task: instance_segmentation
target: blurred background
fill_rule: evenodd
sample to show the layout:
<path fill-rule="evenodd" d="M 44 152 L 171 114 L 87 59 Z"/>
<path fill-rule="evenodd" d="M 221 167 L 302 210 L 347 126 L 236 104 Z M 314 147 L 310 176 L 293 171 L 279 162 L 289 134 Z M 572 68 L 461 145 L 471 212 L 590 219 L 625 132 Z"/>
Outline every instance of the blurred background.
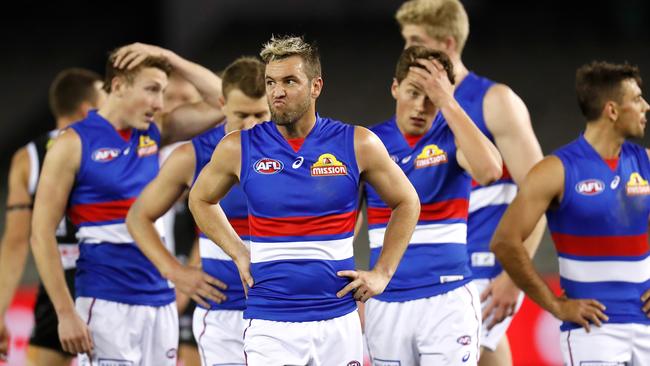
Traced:
<path fill-rule="evenodd" d="M 218 72 L 235 58 L 242 55 L 257 55 L 262 44 L 274 34 L 304 35 L 320 45 L 325 86 L 318 104 L 318 113 L 354 124 L 369 125 L 388 119 L 393 113 L 394 103 L 389 92 L 394 66 L 403 45 L 393 14 L 402 2 L 397 0 L 330 0 L 324 1 L 264 0 L 142 0 L 131 2 L 53 2 L 38 4 L 18 4 L 19 11 L 2 11 L 0 17 L 2 57 L 0 63 L 0 202 L 5 202 L 6 174 L 12 153 L 33 138 L 55 126 L 48 109 L 47 92 L 49 84 L 59 69 L 75 66 L 89 68 L 102 74 L 107 53 L 118 46 L 137 41 L 161 45 Z M 576 67 L 594 59 L 637 64 L 646 78 L 650 75 L 650 42 L 650 2 L 640 0 L 612 1 L 569 1 L 549 0 L 544 2 L 464 0 L 470 20 L 470 35 L 462 58 L 469 69 L 510 86 L 527 104 L 534 128 L 545 154 L 577 137 L 584 125 L 575 100 L 573 84 Z M 535 261 L 541 271 L 551 274 L 556 272 L 556 262 L 551 242 L 546 235 Z M 367 238 L 362 237 L 357 244 L 358 267 L 367 267 Z M 31 261 L 22 280 L 27 289 L 39 279 Z M 4 218 L 4 203 L 0 207 L 0 218 Z"/>

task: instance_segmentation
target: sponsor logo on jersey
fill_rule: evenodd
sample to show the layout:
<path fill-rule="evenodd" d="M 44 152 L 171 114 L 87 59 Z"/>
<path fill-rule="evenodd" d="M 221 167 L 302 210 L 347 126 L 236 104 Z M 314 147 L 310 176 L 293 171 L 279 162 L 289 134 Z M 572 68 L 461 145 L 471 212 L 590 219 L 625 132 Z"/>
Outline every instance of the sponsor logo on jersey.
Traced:
<path fill-rule="evenodd" d="M 633 196 L 640 195 L 646 195 L 650 194 L 650 186 L 647 180 L 643 179 L 643 178 L 637 171 L 631 174 L 629 179 L 626 185 L 626 191 L 627 195 Z"/>
<path fill-rule="evenodd" d="M 470 345 L 471 343 L 471 336 L 467 335 L 465 335 L 458 338 L 457 339 L 457 343 L 462 345 L 465 346 Z"/>
<path fill-rule="evenodd" d="M 166 353 L 166 357 L 169 359 L 175 359 L 177 356 L 177 349 L 175 348 L 170 348 Z"/>
<path fill-rule="evenodd" d="M 595 179 L 589 179 L 578 182 L 575 187 L 576 192 L 582 195 L 590 196 L 597 195 L 603 192 L 605 188 L 605 184 L 601 180 Z"/>
<path fill-rule="evenodd" d="M 311 166 L 311 176 L 342 176 L 347 175 L 347 168 L 344 164 L 337 160 L 335 156 L 329 153 L 324 154 L 320 155 L 316 162 Z"/>
<path fill-rule="evenodd" d="M 158 151 L 158 144 L 147 135 L 143 135 L 139 137 L 139 142 L 137 150 L 138 157 L 144 157 L 156 154 Z"/>
<path fill-rule="evenodd" d="M 610 184 L 610 188 L 612 189 L 616 189 L 618 186 L 620 182 L 620 175 L 619 177 L 617 174 Z"/>
<path fill-rule="evenodd" d="M 120 155 L 120 150 L 116 148 L 100 148 L 92 152 L 91 159 L 96 162 L 103 163 L 111 161 Z"/>
<path fill-rule="evenodd" d="M 447 162 L 448 160 L 446 152 L 441 149 L 435 144 L 425 145 L 420 154 L 418 154 L 415 160 L 415 168 L 419 169 L 439 165 Z"/>
<path fill-rule="evenodd" d="M 262 158 L 255 162 L 253 167 L 256 173 L 267 175 L 275 174 L 283 170 L 284 165 L 281 161 L 269 158 Z"/>
<path fill-rule="evenodd" d="M 304 157 L 300 156 L 293 162 L 292 167 L 292 168 L 297 169 L 302 166 L 302 165 L 304 161 Z"/>
<path fill-rule="evenodd" d="M 392 160 L 396 163 L 400 162 L 399 161 L 399 159 L 397 155 L 390 155 L 391 160 Z"/>

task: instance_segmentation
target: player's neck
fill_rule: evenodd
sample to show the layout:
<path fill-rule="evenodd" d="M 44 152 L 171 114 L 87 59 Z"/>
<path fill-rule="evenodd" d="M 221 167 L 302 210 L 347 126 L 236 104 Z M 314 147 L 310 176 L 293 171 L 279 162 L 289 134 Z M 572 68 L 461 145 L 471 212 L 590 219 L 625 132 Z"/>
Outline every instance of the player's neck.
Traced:
<path fill-rule="evenodd" d="M 303 138 L 306 137 L 313 128 L 316 122 L 316 116 L 314 108 L 309 108 L 309 110 L 295 122 L 289 125 L 276 125 L 280 133 L 287 139 Z"/>
<path fill-rule="evenodd" d="M 107 120 L 116 130 L 123 130 L 127 129 L 131 127 L 123 116 L 123 114 L 114 101 L 109 98 L 104 104 L 97 112 L 100 116 Z"/>
<path fill-rule="evenodd" d="M 594 122 L 587 124 L 584 134 L 584 137 L 587 141 L 598 153 L 602 158 L 607 159 L 615 158 L 619 156 L 621 149 L 621 147 L 625 140 L 625 138 L 618 133 L 605 121 L 600 121 L 598 122 Z"/>
<path fill-rule="evenodd" d="M 469 71 L 463 63 L 461 59 L 457 58 L 453 60 L 454 73 L 455 79 L 455 86 L 458 86 L 462 81 L 469 73 Z"/>

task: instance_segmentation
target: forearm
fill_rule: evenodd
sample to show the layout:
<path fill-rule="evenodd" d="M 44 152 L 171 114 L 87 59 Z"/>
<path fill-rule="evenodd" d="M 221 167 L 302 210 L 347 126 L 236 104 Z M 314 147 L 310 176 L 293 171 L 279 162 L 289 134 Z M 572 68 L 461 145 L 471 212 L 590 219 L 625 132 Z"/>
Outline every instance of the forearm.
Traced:
<path fill-rule="evenodd" d="M 456 101 L 452 100 L 441 106 L 441 111 L 454 135 L 458 149 L 462 151 L 477 181 L 493 180 L 501 176 L 502 166 L 502 161 L 500 153 L 496 147 L 478 128 Z"/>
<path fill-rule="evenodd" d="M 240 260 L 247 260 L 249 256 L 249 251 L 243 243 L 238 235 L 228 221 L 226 215 L 218 204 L 214 204 L 195 198 L 190 193 L 189 206 L 191 211 L 200 230 L 217 245 L 236 262 Z"/>
<path fill-rule="evenodd" d="M 182 265 L 178 261 L 167 249 L 164 245 L 156 228 L 153 220 L 147 218 L 135 211 L 130 211 L 127 217 L 127 223 L 128 229 L 135 241 L 137 246 L 143 253 L 154 265 L 160 272 L 163 277 L 170 280 L 175 270 Z"/>
<path fill-rule="evenodd" d="M 416 200 L 403 203 L 392 209 L 391 215 L 384 237 L 384 241 L 381 253 L 373 269 L 371 269 L 385 274 L 391 278 L 395 272 L 404 253 L 410 241 L 419 216 L 420 208 L 420 203 Z"/>
<path fill-rule="evenodd" d="M 165 56 L 174 68 L 174 71 L 179 73 L 184 78 L 194 85 L 201 95 L 204 101 L 214 107 L 219 107 L 219 98 L 221 95 L 221 80 L 218 76 L 208 69 L 198 64 L 185 59 L 170 51 L 166 51 Z"/>
<path fill-rule="evenodd" d="M 492 249 L 504 269 L 516 285 L 522 290 L 535 302 L 543 308 L 553 314 L 557 314 L 557 298 L 543 280 L 536 270 L 535 270 L 529 255 L 521 240 L 514 240 L 495 237 L 492 244 Z"/>
<path fill-rule="evenodd" d="M 56 313 L 59 314 L 74 311 L 74 302 L 67 286 L 61 261 L 59 252 L 57 246 L 55 235 L 43 235 L 35 234 L 31 241 L 32 251 L 41 280 L 54 306 Z"/>
<path fill-rule="evenodd" d="M 0 290 L 0 316 L 5 314 L 13 298 L 22 276 L 28 252 L 29 245 L 27 241 L 13 241 L 5 237 L 0 247 Z"/>

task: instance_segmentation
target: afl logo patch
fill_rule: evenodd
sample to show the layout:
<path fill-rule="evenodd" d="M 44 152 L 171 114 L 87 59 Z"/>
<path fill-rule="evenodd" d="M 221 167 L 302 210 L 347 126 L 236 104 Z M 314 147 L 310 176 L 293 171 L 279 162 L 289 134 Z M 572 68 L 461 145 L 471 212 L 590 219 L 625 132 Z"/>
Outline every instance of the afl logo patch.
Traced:
<path fill-rule="evenodd" d="M 281 161 L 269 158 L 262 158 L 255 162 L 254 167 L 255 172 L 266 175 L 275 174 L 283 170 L 284 165 Z"/>
<path fill-rule="evenodd" d="M 576 184 L 575 189 L 577 193 L 588 196 L 591 196 L 599 194 L 605 189 L 605 185 L 602 181 L 595 179 L 588 179 L 579 182 Z"/>
<path fill-rule="evenodd" d="M 92 153 L 91 157 L 93 161 L 101 163 L 105 163 L 111 161 L 120 155 L 120 150 L 115 148 L 99 148 Z"/>

